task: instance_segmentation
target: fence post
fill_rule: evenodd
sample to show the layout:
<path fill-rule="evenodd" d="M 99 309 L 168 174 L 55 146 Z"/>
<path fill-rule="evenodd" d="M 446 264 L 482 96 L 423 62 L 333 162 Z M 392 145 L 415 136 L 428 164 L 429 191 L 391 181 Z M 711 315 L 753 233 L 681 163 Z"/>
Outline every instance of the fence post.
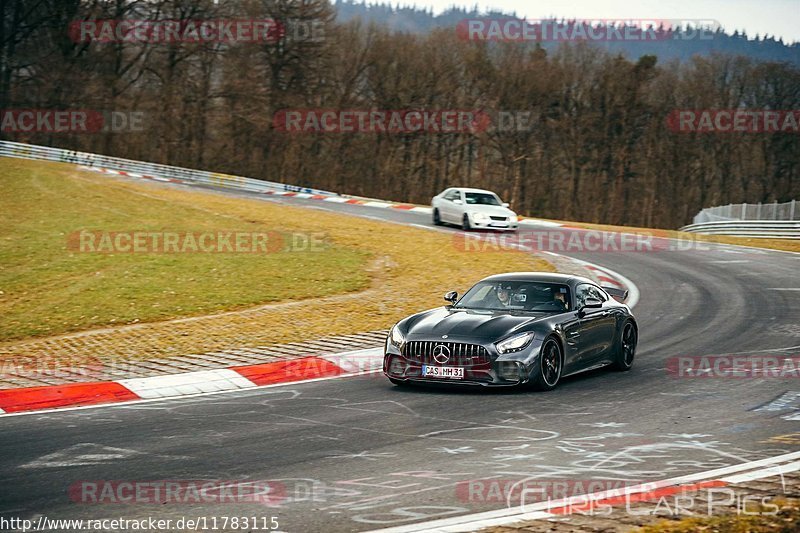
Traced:
<path fill-rule="evenodd" d="M 778 215 L 777 210 L 778 204 L 777 200 L 775 200 L 773 206 L 773 220 L 778 220 Z"/>
<path fill-rule="evenodd" d="M 792 200 L 791 202 L 790 211 L 789 220 L 794 220 L 795 208 L 796 200 Z"/>
<path fill-rule="evenodd" d="M 741 213 L 740 220 L 745 220 L 746 213 L 747 203 L 742 203 L 741 206 Z"/>
<path fill-rule="evenodd" d="M 763 203 L 759 202 L 757 208 L 756 220 L 761 220 L 762 204 Z"/>

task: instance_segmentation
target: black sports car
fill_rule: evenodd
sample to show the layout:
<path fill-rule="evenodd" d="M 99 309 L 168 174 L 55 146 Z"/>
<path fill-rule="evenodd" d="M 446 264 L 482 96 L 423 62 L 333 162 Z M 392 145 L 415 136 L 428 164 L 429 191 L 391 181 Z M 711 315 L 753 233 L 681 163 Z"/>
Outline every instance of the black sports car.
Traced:
<path fill-rule="evenodd" d="M 451 305 L 422 312 L 403 319 L 392 328 L 386 341 L 383 372 L 392 382 L 399 385 L 415 382 L 439 382 L 491 386 L 511 386 L 529 383 L 542 390 L 552 390 L 564 376 L 608 365 L 624 371 L 630 369 L 633 363 L 638 337 L 638 325 L 628 306 L 618 301 L 627 298 L 627 291 L 599 286 L 589 279 L 570 275 L 543 273 L 506 273 L 482 279 L 459 299 L 456 292 L 449 292 L 444 297 Z"/>

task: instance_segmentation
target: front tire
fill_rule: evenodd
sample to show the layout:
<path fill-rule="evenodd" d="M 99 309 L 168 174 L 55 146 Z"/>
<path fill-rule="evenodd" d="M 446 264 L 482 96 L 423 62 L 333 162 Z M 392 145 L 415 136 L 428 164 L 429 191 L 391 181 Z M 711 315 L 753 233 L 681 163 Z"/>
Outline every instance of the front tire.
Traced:
<path fill-rule="evenodd" d="M 435 226 L 439 226 L 443 225 L 442 221 L 441 220 L 440 214 L 438 209 L 434 209 L 433 212 L 433 223 Z"/>
<path fill-rule="evenodd" d="M 551 337 L 544 342 L 541 350 L 535 378 L 533 379 L 532 384 L 535 389 L 543 391 L 548 391 L 554 389 L 557 385 L 561 377 L 563 366 L 563 357 L 560 345 L 555 338 Z"/>
<path fill-rule="evenodd" d="M 462 229 L 465 231 L 469 231 L 471 230 L 471 226 L 469 218 L 470 217 L 466 214 L 463 215 L 462 224 Z"/>
<path fill-rule="evenodd" d="M 626 371 L 630 370 L 633 364 L 638 340 L 638 333 L 632 321 L 628 320 L 623 326 L 616 352 L 616 356 L 613 366 L 616 370 L 622 371 Z"/>

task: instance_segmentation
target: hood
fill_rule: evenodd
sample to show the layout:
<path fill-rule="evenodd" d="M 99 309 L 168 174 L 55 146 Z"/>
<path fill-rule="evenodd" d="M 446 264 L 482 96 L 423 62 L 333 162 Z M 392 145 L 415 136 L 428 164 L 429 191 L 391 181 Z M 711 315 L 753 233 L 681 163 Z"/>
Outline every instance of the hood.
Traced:
<path fill-rule="evenodd" d="M 454 338 L 461 337 L 469 337 L 485 339 L 499 340 L 512 333 L 521 326 L 543 318 L 546 314 L 523 313 L 513 314 L 497 311 L 483 311 L 450 309 L 443 307 L 415 315 L 409 318 L 404 325 L 404 331 L 411 340 L 421 340 L 425 339 L 434 340 L 440 339 L 444 334 Z"/>
<path fill-rule="evenodd" d="M 484 213 L 490 216 L 503 216 L 507 217 L 516 215 L 517 214 L 508 208 L 502 206 L 480 205 L 476 205 L 464 205 L 464 210 L 471 213 L 476 212 Z"/>

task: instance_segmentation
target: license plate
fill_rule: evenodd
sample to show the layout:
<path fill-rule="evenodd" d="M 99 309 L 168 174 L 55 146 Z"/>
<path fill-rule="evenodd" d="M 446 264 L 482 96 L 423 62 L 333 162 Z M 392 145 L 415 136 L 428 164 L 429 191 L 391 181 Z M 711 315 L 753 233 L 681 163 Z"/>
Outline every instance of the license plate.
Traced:
<path fill-rule="evenodd" d="M 423 365 L 422 370 L 422 376 L 425 377 L 459 379 L 464 379 L 464 369 L 460 367 L 436 366 Z"/>

